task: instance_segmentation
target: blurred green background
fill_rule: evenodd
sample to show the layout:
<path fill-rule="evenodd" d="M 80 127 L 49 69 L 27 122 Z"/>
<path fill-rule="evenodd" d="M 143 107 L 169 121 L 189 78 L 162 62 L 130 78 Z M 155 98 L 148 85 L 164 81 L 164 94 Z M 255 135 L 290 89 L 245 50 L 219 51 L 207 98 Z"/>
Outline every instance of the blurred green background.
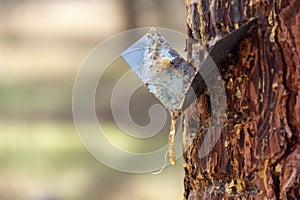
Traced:
<path fill-rule="evenodd" d="M 108 37 L 119 32 L 136 27 L 157 26 L 173 29 L 185 33 L 185 8 L 183 0 L 36 0 L 0 0 L 0 200 L 81 200 L 85 199 L 96 200 L 132 200 L 181 199 L 183 191 L 183 177 L 182 160 L 174 167 L 169 167 L 158 175 L 147 174 L 137 175 L 121 173 L 102 165 L 89 154 L 81 143 L 73 123 L 71 106 L 72 100 L 72 86 L 81 63 L 95 46 Z M 110 132 L 121 134 L 119 129 L 111 122 L 111 116 L 107 115 L 107 128 Z M 113 75 L 121 71 L 116 70 L 109 73 Z M 100 102 L 99 108 L 104 107 Z"/>

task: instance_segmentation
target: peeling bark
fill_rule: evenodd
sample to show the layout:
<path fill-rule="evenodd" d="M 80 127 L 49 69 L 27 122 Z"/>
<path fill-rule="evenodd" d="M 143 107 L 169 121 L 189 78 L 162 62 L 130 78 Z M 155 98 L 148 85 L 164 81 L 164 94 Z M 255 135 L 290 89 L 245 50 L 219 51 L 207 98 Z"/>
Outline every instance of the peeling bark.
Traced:
<path fill-rule="evenodd" d="M 206 47 L 217 37 L 222 37 L 246 22 L 253 17 L 257 17 L 258 21 L 257 29 L 238 44 L 235 48 L 219 66 L 226 90 L 228 106 L 226 116 L 226 123 L 222 130 L 221 137 L 208 156 L 200 159 L 198 155 L 205 135 L 208 134 L 210 122 L 210 102 L 208 93 L 204 94 L 184 112 L 184 146 L 185 190 L 184 199 L 300 199 L 300 42 L 300 0 L 269 0 L 186 0 L 187 12 L 187 31 L 190 38 L 187 43 L 188 61 L 192 66 L 196 62 L 193 55 L 199 53 L 194 47 L 199 43 Z"/>

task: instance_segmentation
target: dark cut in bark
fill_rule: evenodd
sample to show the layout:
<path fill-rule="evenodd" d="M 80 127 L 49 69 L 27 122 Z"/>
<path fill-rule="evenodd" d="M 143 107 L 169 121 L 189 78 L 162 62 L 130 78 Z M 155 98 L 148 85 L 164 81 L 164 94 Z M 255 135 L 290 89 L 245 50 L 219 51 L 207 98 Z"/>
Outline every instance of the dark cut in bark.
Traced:
<path fill-rule="evenodd" d="M 200 61 L 194 60 L 199 49 L 194 47 L 199 43 L 205 46 L 210 44 L 214 37 L 221 37 L 243 24 L 253 17 L 257 18 L 257 29 L 238 44 L 222 63 L 218 66 L 226 89 L 227 101 L 226 121 L 221 133 L 220 138 L 207 157 L 199 158 L 199 152 L 206 134 L 213 134 L 209 127 L 211 119 L 210 110 L 210 100 L 208 92 L 204 94 L 184 112 L 184 159 L 185 177 L 184 181 L 185 189 L 184 199 L 300 199 L 300 42 L 300 0 L 186 0 L 187 12 L 187 30 L 190 38 L 187 43 L 188 57 L 189 64 L 193 65 Z"/>

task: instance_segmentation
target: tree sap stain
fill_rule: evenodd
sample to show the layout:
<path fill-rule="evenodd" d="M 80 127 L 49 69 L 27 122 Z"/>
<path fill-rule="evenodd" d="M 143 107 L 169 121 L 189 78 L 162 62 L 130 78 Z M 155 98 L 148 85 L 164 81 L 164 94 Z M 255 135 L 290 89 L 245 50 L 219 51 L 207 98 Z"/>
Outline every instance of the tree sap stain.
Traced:
<path fill-rule="evenodd" d="M 172 119 L 171 124 L 169 136 L 168 145 L 168 155 L 169 161 L 171 165 L 175 165 L 176 163 L 175 151 L 174 146 L 174 138 L 176 130 L 175 126 L 176 122 L 176 119 Z"/>

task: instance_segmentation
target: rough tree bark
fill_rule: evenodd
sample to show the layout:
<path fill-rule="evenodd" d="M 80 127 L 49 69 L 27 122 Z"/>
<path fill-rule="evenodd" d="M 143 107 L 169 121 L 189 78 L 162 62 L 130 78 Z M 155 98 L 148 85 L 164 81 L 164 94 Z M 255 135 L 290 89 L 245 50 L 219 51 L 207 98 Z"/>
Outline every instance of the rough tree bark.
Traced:
<path fill-rule="evenodd" d="M 191 65 L 195 62 L 193 55 L 199 53 L 195 46 L 196 42 L 206 46 L 213 37 L 225 35 L 246 22 L 252 17 L 256 17 L 258 21 L 256 30 L 251 34 L 242 40 L 220 65 L 219 67 L 226 90 L 228 107 L 226 113 L 226 123 L 222 130 L 221 137 L 208 156 L 200 159 L 198 155 L 204 137 L 208 132 L 208 128 L 210 121 L 209 94 L 204 94 L 184 112 L 184 159 L 185 177 L 184 181 L 185 189 L 184 199 L 300 199 L 300 55 L 300 0 L 186 0 L 187 12 L 187 31 L 190 38 L 187 43 L 188 60 Z"/>

